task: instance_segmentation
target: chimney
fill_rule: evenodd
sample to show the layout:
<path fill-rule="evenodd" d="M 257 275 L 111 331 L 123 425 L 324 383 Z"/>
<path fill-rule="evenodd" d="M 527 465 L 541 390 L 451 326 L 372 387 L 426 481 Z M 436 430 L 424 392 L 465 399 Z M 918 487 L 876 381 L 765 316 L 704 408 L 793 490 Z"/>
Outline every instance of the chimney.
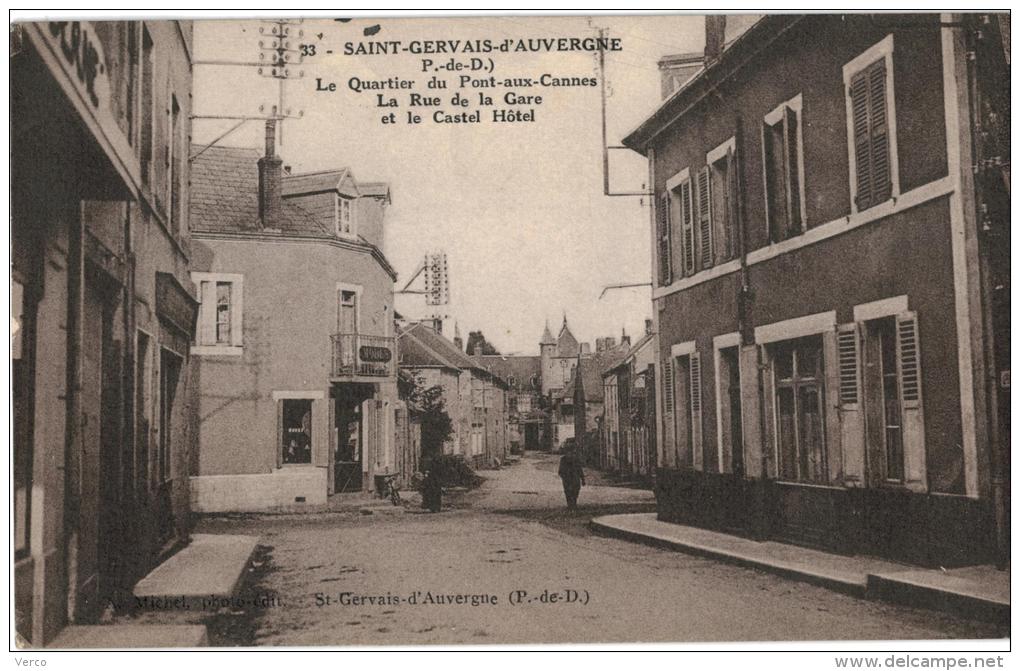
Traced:
<path fill-rule="evenodd" d="M 652 319 L 644 319 L 645 328 L 645 332 L 644 330 L 645 335 L 651 335 L 653 331 L 653 323 Z"/>
<path fill-rule="evenodd" d="M 261 228 L 279 228 L 280 216 L 282 205 L 282 159 L 275 155 L 276 129 L 276 119 L 268 119 L 266 123 L 265 144 L 265 155 L 258 160 L 259 182 L 259 212 Z"/>
<path fill-rule="evenodd" d="M 704 58 L 706 65 L 720 56 L 725 45 L 726 15 L 713 15 L 705 17 L 705 45 Z"/>
<path fill-rule="evenodd" d="M 584 355 L 590 354 L 591 350 L 590 347 L 590 343 L 586 342 L 580 343 L 580 353 Z"/>
<path fill-rule="evenodd" d="M 704 54 L 701 52 L 670 55 L 664 56 L 657 62 L 660 75 L 661 98 L 665 100 L 682 87 L 696 74 L 701 70 L 704 60 Z"/>
<path fill-rule="evenodd" d="M 621 337 L 620 342 L 621 347 L 629 348 L 631 344 L 631 339 L 629 335 L 627 335 L 625 329 L 622 329 Z"/>

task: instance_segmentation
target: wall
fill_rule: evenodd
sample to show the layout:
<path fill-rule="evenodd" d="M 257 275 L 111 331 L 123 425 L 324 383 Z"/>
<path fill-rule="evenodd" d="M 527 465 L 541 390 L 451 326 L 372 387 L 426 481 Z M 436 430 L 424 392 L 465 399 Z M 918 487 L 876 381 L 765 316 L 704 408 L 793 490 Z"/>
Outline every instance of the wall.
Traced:
<path fill-rule="evenodd" d="M 205 238 L 195 241 L 196 259 L 195 270 L 243 274 L 243 352 L 240 357 L 196 355 L 196 369 L 202 393 L 194 415 L 201 428 L 201 449 L 192 462 L 192 475 L 268 473 L 276 468 L 277 404 L 272 397 L 273 390 L 328 392 L 331 361 L 331 336 L 337 329 L 337 282 L 361 285 L 359 331 L 373 335 L 392 335 L 392 280 L 369 254 L 343 249 L 321 241 L 290 241 L 281 239 L 231 240 Z M 322 439 L 313 448 L 313 463 L 323 466 L 329 463 L 328 445 Z M 395 380 L 380 379 L 376 398 L 396 399 Z M 313 421 L 328 435 L 328 414 L 321 402 L 322 413 L 313 408 Z M 239 435 L 240 426 L 249 430 Z"/>

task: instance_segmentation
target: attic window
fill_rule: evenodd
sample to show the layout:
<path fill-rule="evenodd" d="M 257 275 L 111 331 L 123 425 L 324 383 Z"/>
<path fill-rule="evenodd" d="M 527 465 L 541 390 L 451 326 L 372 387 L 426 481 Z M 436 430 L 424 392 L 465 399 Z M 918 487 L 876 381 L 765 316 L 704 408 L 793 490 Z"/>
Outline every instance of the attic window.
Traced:
<path fill-rule="evenodd" d="M 353 200 L 338 194 L 335 197 L 335 217 L 336 231 L 338 235 L 347 236 L 351 236 L 355 234 L 355 227 L 353 205 Z"/>

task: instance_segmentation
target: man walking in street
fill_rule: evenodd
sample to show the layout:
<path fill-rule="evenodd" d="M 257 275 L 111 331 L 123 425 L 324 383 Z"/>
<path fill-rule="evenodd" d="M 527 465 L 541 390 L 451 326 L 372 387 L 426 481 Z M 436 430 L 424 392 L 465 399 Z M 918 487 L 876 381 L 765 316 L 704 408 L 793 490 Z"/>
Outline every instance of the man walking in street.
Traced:
<path fill-rule="evenodd" d="M 562 482 L 568 510 L 575 510 L 580 489 L 585 483 L 584 472 L 575 448 L 571 445 L 566 450 L 560 461 L 558 472 Z"/>

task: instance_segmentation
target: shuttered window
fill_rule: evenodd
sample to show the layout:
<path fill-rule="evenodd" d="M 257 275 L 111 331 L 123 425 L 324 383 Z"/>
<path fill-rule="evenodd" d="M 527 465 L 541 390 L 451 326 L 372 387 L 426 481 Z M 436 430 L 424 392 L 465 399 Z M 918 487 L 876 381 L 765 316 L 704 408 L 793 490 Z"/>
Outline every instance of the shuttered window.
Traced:
<path fill-rule="evenodd" d="M 683 260 L 683 275 L 689 275 L 694 272 L 694 228 L 693 196 L 691 183 L 689 179 L 683 182 L 679 188 L 681 235 L 681 244 Z"/>
<path fill-rule="evenodd" d="M 801 186 L 802 157 L 800 152 L 801 142 L 800 95 L 794 99 L 785 103 L 767 116 L 762 127 L 763 158 L 766 193 L 766 214 L 770 241 L 777 242 L 798 235 L 804 228 Z"/>
<path fill-rule="evenodd" d="M 666 361 L 663 365 L 663 411 L 665 415 L 671 415 L 674 407 L 674 391 L 672 362 Z"/>
<path fill-rule="evenodd" d="M 199 288 L 200 305 L 195 340 L 195 344 L 204 349 L 195 353 L 203 354 L 228 353 L 240 354 L 239 350 L 228 352 L 243 345 L 243 277 L 238 274 L 192 273 L 192 280 Z"/>
<path fill-rule="evenodd" d="M 695 352 L 689 355 L 688 367 L 689 379 L 690 415 L 689 419 L 690 425 L 690 434 L 689 443 L 691 455 L 691 465 L 696 469 L 702 469 L 703 460 L 702 431 L 702 372 L 699 353 Z"/>
<path fill-rule="evenodd" d="M 887 91 L 886 79 L 888 75 L 885 58 L 881 58 L 851 77 L 848 90 L 852 121 L 853 154 L 856 166 L 856 196 L 855 203 L 858 211 L 863 211 L 890 198 L 893 191 Z"/>
<path fill-rule="evenodd" d="M 709 166 L 705 166 L 698 172 L 697 187 L 698 202 L 697 219 L 697 244 L 699 265 L 701 269 L 705 269 L 713 265 L 712 207 L 711 197 L 712 193 L 710 170 Z"/>
<path fill-rule="evenodd" d="M 659 286 L 668 286 L 672 281 L 672 270 L 670 220 L 670 199 L 667 193 L 660 198 L 657 213 L 657 234 L 659 273 Z"/>
<path fill-rule="evenodd" d="M 859 403 L 859 390 L 858 356 L 856 327 L 851 324 L 840 328 L 837 334 L 838 366 L 839 376 L 839 397 L 840 405 L 844 407 L 855 406 Z"/>
<path fill-rule="evenodd" d="M 907 313 L 898 317 L 897 324 L 897 354 L 901 393 L 904 406 L 910 408 L 917 408 L 920 403 L 920 366 L 916 316 L 912 313 Z"/>

